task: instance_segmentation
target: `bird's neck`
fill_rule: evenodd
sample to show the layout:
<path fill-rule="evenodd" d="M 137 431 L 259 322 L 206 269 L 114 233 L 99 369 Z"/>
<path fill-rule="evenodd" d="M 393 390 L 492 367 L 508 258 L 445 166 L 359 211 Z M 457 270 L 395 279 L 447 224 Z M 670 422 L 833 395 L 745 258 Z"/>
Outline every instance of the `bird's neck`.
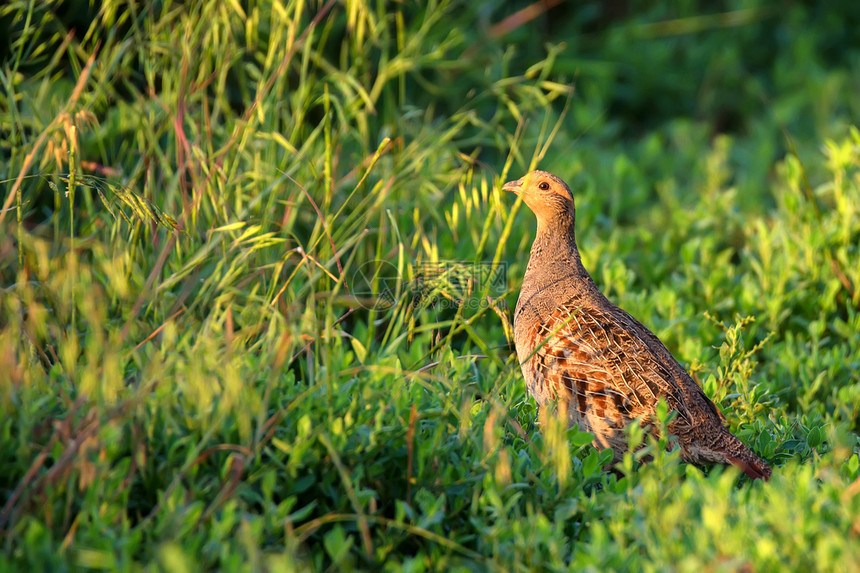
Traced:
<path fill-rule="evenodd" d="M 581 262 L 581 258 L 576 244 L 574 218 L 572 214 L 554 217 L 550 222 L 539 221 L 536 236 L 531 249 L 527 273 L 544 273 L 552 275 L 566 275 L 571 272 L 587 274 Z"/>
<path fill-rule="evenodd" d="M 548 303 L 556 302 L 562 304 L 567 301 L 561 299 L 578 287 L 585 288 L 593 282 L 582 264 L 580 255 L 576 244 L 574 230 L 574 218 L 572 214 L 554 218 L 551 222 L 539 221 L 537 234 L 530 253 L 530 257 L 523 281 L 520 300 L 528 300 L 533 298 L 546 299 Z"/>

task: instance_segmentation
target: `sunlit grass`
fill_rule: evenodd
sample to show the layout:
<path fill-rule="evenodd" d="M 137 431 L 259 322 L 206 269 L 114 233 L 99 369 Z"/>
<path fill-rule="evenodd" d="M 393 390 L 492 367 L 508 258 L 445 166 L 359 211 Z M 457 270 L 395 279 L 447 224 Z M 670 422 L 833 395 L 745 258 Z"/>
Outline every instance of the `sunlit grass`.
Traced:
<path fill-rule="evenodd" d="M 459 3 L 289 2 L 247 6 L 231 3 L 101 5 L 89 27 L 68 34 L 52 3 L 13 2 L 2 10 L 22 20 L 0 75 L 3 146 L 0 264 L 0 535 L 4 567 L 134 569 L 152 563 L 171 570 L 200 568 L 478 570 L 584 569 L 849 570 L 859 561 L 860 501 L 857 424 L 860 413 L 860 189 L 857 130 L 800 144 L 798 153 L 772 159 L 774 117 L 751 118 L 751 136 L 713 136 L 700 124 L 676 120 L 639 139 L 620 137 L 600 98 L 600 75 L 574 78 L 579 61 L 560 45 L 506 44 L 480 36 L 485 14 Z M 510 343 L 510 320 L 533 233 L 532 215 L 498 189 L 505 176 L 519 176 L 538 161 L 574 184 L 582 258 L 603 290 L 658 334 L 725 412 L 732 430 L 776 467 L 770 484 L 751 483 L 732 469 L 689 467 L 651 442 L 652 464 L 627 457 L 613 473 L 588 435 L 560 424 L 528 399 Z M 753 9 L 744 20 L 693 18 L 686 24 L 747 26 L 770 13 Z M 639 30 L 666 34 L 666 25 Z"/>

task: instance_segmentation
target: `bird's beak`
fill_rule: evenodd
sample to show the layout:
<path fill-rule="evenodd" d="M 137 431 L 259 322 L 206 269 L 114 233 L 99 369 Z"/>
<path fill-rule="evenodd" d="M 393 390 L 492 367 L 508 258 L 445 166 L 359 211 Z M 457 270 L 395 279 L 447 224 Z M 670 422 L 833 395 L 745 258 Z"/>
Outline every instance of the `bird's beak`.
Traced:
<path fill-rule="evenodd" d="M 523 180 L 521 179 L 519 180 L 509 181 L 502 186 L 502 190 L 512 192 L 517 194 L 521 192 L 522 188 Z"/>

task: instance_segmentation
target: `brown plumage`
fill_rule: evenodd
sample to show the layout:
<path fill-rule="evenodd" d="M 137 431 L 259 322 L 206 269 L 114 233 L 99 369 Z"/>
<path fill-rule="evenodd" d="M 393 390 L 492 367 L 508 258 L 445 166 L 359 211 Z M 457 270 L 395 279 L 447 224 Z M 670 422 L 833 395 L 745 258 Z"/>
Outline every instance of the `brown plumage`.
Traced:
<path fill-rule="evenodd" d="M 669 433 L 677 437 L 683 460 L 697 464 L 710 463 L 733 464 L 754 479 L 770 479 L 771 468 L 725 428 L 724 419 L 714 404 L 652 332 L 602 294 L 582 264 L 575 240 L 574 228 L 575 214 L 573 196 L 568 186 L 558 177 L 544 171 L 534 171 L 522 179 L 506 183 L 502 189 L 522 195 L 524 203 L 536 214 L 538 224 L 514 317 L 514 335 L 518 357 L 529 392 L 541 406 L 556 401 L 563 404 L 570 424 L 595 434 L 595 445 L 613 450 L 617 462 L 628 448 L 624 428 L 635 419 L 650 424 L 660 397 L 677 413 L 668 426 Z"/>

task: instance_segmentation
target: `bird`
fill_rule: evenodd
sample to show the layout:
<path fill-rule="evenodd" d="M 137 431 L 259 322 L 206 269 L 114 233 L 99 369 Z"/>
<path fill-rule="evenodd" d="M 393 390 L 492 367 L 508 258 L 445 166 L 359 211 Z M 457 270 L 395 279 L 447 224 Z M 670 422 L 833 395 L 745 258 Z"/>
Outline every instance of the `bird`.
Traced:
<path fill-rule="evenodd" d="M 545 171 L 535 170 L 518 180 L 506 182 L 501 189 L 518 194 L 537 218 L 537 229 L 514 314 L 514 344 L 528 392 L 541 407 L 554 404 L 561 416 L 566 412 L 568 425 L 593 434 L 595 447 L 612 450 L 614 464 L 620 461 L 629 447 L 624 428 L 638 420 L 657 436 L 656 411 L 660 400 L 677 413 L 666 426 L 668 433 L 676 438 L 682 460 L 698 465 L 717 463 L 734 465 L 752 479 L 770 480 L 772 469 L 727 429 L 725 417 L 654 333 L 624 310 L 615 305 L 601 292 L 583 265 L 575 238 L 575 208 L 572 190 L 562 179 Z"/>

